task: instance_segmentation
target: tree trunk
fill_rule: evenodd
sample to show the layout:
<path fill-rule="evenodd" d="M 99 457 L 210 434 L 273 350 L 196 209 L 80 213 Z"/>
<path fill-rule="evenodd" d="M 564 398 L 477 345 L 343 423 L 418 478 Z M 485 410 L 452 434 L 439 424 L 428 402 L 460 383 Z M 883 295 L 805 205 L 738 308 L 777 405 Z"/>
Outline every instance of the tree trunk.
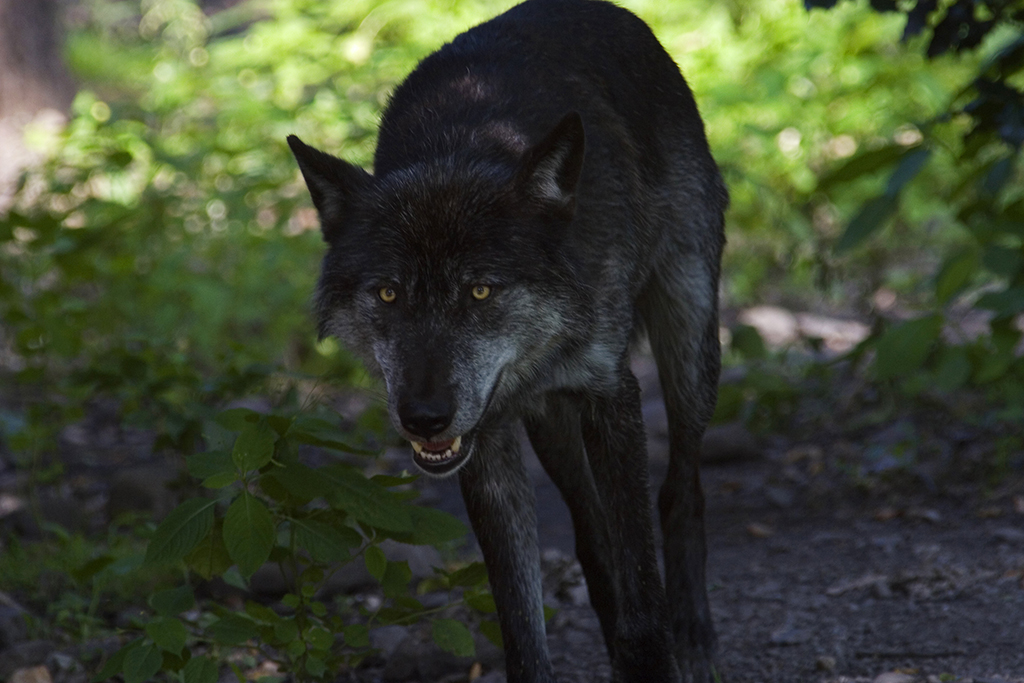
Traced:
<path fill-rule="evenodd" d="M 74 94 L 74 86 L 62 59 L 57 0 L 0 0 L 0 118 L 31 116 L 45 107 L 66 111 Z"/>

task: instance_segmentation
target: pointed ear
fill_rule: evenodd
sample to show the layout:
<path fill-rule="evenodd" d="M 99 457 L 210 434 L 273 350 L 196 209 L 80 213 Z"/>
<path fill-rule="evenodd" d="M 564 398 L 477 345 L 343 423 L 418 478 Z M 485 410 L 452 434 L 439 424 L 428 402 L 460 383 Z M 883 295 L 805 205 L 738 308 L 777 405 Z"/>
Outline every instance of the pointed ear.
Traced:
<path fill-rule="evenodd" d="M 583 123 L 579 114 L 574 111 L 568 113 L 542 141 L 533 147 L 525 154 L 519 176 L 519 184 L 529 196 L 547 203 L 555 204 L 560 212 L 564 212 L 569 219 L 575 210 L 575 191 L 583 166 L 585 143 Z"/>
<path fill-rule="evenodd" d="M 360 168 L 305 144 L 296 135 L 289 135 L 287 141 L 297 161 L 315 206 L 320 216 L 324 240 L 330 241 L 344 216 L 351 211 L 360 194 L 371 182 L 372 176 Z"/>

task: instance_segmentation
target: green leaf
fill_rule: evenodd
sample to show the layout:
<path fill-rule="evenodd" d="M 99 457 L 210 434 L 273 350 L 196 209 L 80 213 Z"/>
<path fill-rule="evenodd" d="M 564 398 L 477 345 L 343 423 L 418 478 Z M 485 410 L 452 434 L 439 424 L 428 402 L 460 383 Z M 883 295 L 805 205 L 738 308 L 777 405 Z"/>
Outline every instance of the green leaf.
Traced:
<path fill-rule="evenodd" d="M 312 650 L 326 652 L 334 645 L 334 637 L 332 633 L 325 628 L 319 626 L 315 626 L 308 629 L 305 636 Z"/>
<path fill-rule="evenodd" d="M 241 432 L 248 426 L 257 422 L 264 416 L 254 410 L 239 407 L 222 411 L 214 418 L 215 423 L 224 428 L 233 432 Z"/>
<path fill-rule="evenodd" d="M 223 617 L 209 626 L 208 631 L 216 643 L 224 645 L 238 645 L 256 637 L 259 631 L 257 625 L 251 620 L 238 614 L 230 614 Z"/>
<path fill-rule="evenodd" d="M 891 176 L 887 185 L 886 194 L 895 197 L 902 191 L 903 187 L 917 175 L 930 157 L 931 151 L 925 147 L 919 147 L 909 152 L 903 157 Z"/>
<path fill-rule="evenodd" d="M 854 156 L 839 167 L 824 177 L 819 181 L 818 190 L 825 192 L 833 185 L 851 180 L 880 170 L 896 162 L 906 151 L 905 147 L 898 145 L 889 145 Z"/>
<path fill-rule="evenodd" d="M 329 482 L 330 488 L 326 497 L 331 506 L 344 511 L 357 520 L 371 526 L 387 530 L 402 532 L 409 532 L 414 530 L 409 506 L 398 500 L 392 492 L 370 481 L 359 471 L 346 465 L 337 464 L 318 469 L 325 481 Z"/>
<path fill-rule="evenodd" d="M 275 644 L 281 645 L 290 643 L 294 641 L 299 637 L 298 624 L 293 619 L 283 619 L 274 624 L 273 629 L 275 640 Z"/>
<path fill-rule="evenodd" d="M 741 324 L 735 327 L 731 330 L 732 336 L 730 345 L 732 349 L 741 354 L 744 358 L 752 360 L 760 360 L 766 358 L 768 354 L 764 341 L 759 332 L 755 327 Z"/>
<path fill-rule="evenodd" d="M 343 635 L 346 645 L 353 648 L 364 648 L 369 647 L 370 643 L 369 638 L 369 632 L 366 626 L 361 624 L 348 624 L 343 627 Z"/>
<path fill-rule="evenodd" d="M 217 474 L 207 478 L 202 481 L 202 487 L 213 490 L 218 490 L 231 485 L 239 481 L 239 476 L 237 472 L 234 471 Z"/>
<path fill-rule="evenodd" d="M 994 311 L 1000 317 L 1009 317 L 1024 312 L 1024 285 L 1009 288 L 1000 292 L 991 292 L 979 297 L 976 307 Z"/>
<path fill-rule="evenodd" d="M 967 350 L 961 346 L 954 347 L 950 346 L 942 349 L 935 372 L 935 382 L 938 389 L 945 391 L 953 391 L 962 387 L 969 381 L 971 375 L 972 367 Z"/>
<path fill-rule="evenodd" d="M 391 487 L 408 485 L 418 481 L 420 477 L 415 475 L 392 476 L 390 475 L 379 474 L 371 477 L 370 480 L 375 483 L 385 487 Z"/>
<path fill-rule="evenodd" d="M 380 581 L 382 589 L 385 595 L 390 598 L 394 598 L 402 595 L 406 593 L 408 589 L 409 583 L 412 579 L 412 573 L 407 561 L 398 561 L 400 562 L 389 561 L 385 572 Z"/>
<path fill-rule="evenodd" d="M 179 619 L 172 617 L 160 617 L 148 623 L 145 628 L 146 633 L 158 647 L 172 654 L 179 655 L 184 650 L 188 634 L 186 628 Z"/>
<path fill-rule="evenodd" d="M 385 555 L 381 549 L 375 545 L 368 546 L 364 553 L 364 560 L 367 570 L 378 582 L 382 581 L 387 568 L 388 562 Z"/>
<path fill-rule="evenodd" d="M 214 507 L 217 501 L 206 499 L 191 499 L 185 501 L 169 514 L 154 532 L 146 551 L 145 562 L 150 564 L 175 562 L 184 558 L 209 532 L 214 522 Z"/>
<path fill-rule="evenodd" d="M 237 470 L 229 451 L 208 451 L 195 454 L 186 458 L 187 468 L 190 476 L 200 480 L 204 480 L 210 477 L 227 473 L 235 475 Z"/>
<path fill-rule="evenodd" d="M 281 484 L 289 494 L 300 500 L 308 501 L 320 497 L 326 496 L 331 490 L 330 482 L 323 477 L 318 471 L 300 463 L 293 462 L 279 468 L 274 468 L 263 476 L 272 478 Z"/>
<path fill-rule="evenodd" d="M 485 564 L 481 562 L 474 562 L 452 573 L 448 577 L 448 582 L 451 587 L 463 586 L 467 587 L 481 585 L 487 582 L 488 578 L 488 574 Z"/>
<path fill-rule="evenodd" d="M 299 442 L 327 449 L 356 454 L 371 456 L 376 455 L 377 451 L 356 448 L 347 443 L 348 436 L 335 425 L 325 420 L 302 414 L 297 416 L 288 432 L 288 436 Z"/>
<path fill-rule="evenodd" d="M 230 430 L 219 424 L 213 420 L 208 420 L 203 423 L 202 430 L 202 435 L 208 452 L 218 451 L 229 454 L 236 436 L 236 432 L 241 430 Z"/>
<path fill-rule="evenodd" d="M 149 598 L 148 603 L 156 612 L 162 616 L 170 617 L 191 609 L 195 604 L 194 595 L 192 589 L 188 584 L 179 587 L 158 591 Z"/>
<path fill-rule="evenodd" d="M 233 563 L 223 540 L 223 526 L 221 522 L 217 521 L 206 536 L 185 558 L 186 565 L 206 580 L 222 575 L 230 568 Z"/>
<path fill-rule="evenodd" d="M 469 531 L 459 519 L 448 513 L 433 508 L 411 505 L 407 509 L 412 521 L 413 531 L 409 533 L 399 533 L 389 532 L 387 536 L 404 543 L 418 545 L 439 545 L 464 538 Z"/>
<path fill-rule="evenodd" d="M 217 662 L 208 656 L 194 656 L 187 662 L 183 670 L 184 683 L 217 683 L 219 676 L 219 668 Z"/>
<path fill-rule="evenodd" d="M 91 683 L 99 683 L 107 681 L 117 675 L 122 673 L 126 656 L 132 651 L 140 648 L 144 642 L 144 638 L 139 638 L 127 644 L 109 657 L 98 673 L 91 679 Z"/>
<path fill-rule="evenodd" d="M 349 527 L 338 528 L 319 521 L 295 519 L 291 521 L 295 529 L 297 545 L 308 551 L 314 560 L 323 562 L 332 563 L 345 561 L 351 557 L 351 549 L 362 544 L 362 536 Z"/>
<path fill-rule="evenodd" d="M 1011 280 L 1020 272 L 1022 263 L 1022 248 L 1009 248 L 996 245 L 988 245 L 984 251 L 982 261 L 986 269 L 999 276 Z"/>
<path fill-rule="evenodd" d="M 151 680 L 161 668 L 163 659 L 160 648 L 155 645 L 144 645 L 127 653 L 124 660 L 123 675 L 125 683 L 144 683 Z"/>
<path fill-rule="evenodd" d="M 896 196 L 884 194 L 867 201 L 862 206 L 858 214 L 853 218 L 840 238 L 835 248 L 837 253 L 845 252 L 859 245 L 886 222 L 895 213 L 898 203 Z"/>
<path fill-rule="evenodd" d="M 467 604 L 476 611 L 487 614 L 494 614 L 497 610 L 493 595 L 489 593 L 482 593 L 478 594 L 467 595 L 464 599 Z"/>
<path fill-rule="evenodd" d="M 979 183 L 979 188 L 983 194 L 989 197 L 993 197 L 998 194 L 1008 181 L 1013 176 L 1014 164 L 1017 155 L 1013 155 L 1002 159 L 993 164 L 991 168 L 981 183 Z"/>
<path fill-rule="evenodd" d="M 274 451 L 274 446 L 277 436 L 264 417 L 253 423 L 248 423 L 239 435 L 235 443 L 232 453 L 232 458 L 236 466 L 243 471 L 258 470 L 271 461 Z"/>
<path fill-rule="evenodd" d="M 250 577 L 268 558 L 275 543 L 275 526 L 271 514 L 262 502 L 247 491 L 243 492 L 229 508 L 225 516 L 223 534 L 225 546 L 231 559 L 238 565 L 239 572 L 246 578 Z"/>
<path fill-rule="evenodd" d="M 954 254 L 948 258 L 939 271 L 936 278 L 935 293 L 939 303 L 945 304 L 956 294 L 969 284 L 977 272 L 979 265 L 977 253 L 973 250 L 968 249 Z"/>
<path fill-rule="evenodd" d="M 115 558 L 109 555 L 103 555 L 90 560 L 78 568 L 70 572 L 71 576 L 78 582 L 86 582 L 115 562 Z"/>
<path fill-rule="evenodd" d="M 435 643 L 443 650 L 460 657 L 471 657 L 475 655 L 475 646 L 471 634 L 465 625 L 458 621 L 451 619 L 437 619 L 432 622 L 432 636 Z"/>
<path fill-rule="evenodd" d="M 481 620 L 478 629 L 489 641 L 500 649 L 504 649 L 503 640 L 499 624 L 495 621 L 491 620 Z"/>
<path fill-rule="evenodd" d="M 323 659 L 314 655 L 307 655 L 305 663 L 305 668 L 307 672 L 315 678 L 319 678 L 323 676 L 327 669 L 327 665 Z"/>
<path fill-rule="evenodd" d="M 883 380 L 909 375 L 921 368 L 941 330 L 943 319 L 938 315 L 931 315 L 904 322 L 886 330 L 877 342 L 877 354 L 874 367 L 876 375 Z"/>

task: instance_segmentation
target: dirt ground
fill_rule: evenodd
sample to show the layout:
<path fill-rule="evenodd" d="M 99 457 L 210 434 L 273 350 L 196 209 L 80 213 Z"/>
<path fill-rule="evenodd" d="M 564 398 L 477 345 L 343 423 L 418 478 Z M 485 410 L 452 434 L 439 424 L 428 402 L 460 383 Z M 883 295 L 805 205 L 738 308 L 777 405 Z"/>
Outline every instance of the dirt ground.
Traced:
<path fill-rule="evenodd" d="M 800 445 L 782 437 L 702 467 L 707 502 L 708 572 L 711 605 L 718 632 L 722 680 L 732 683 L 768 683 L 866 681 L 909 683 L 920 681 L 1024 682 L 1024 478 L 1005 480 L 995 488 L 971 482 L 940 486 L 862 486 L 839 467 L 828 445 Z M 537 488 L 539 534 L 551 600 L 560 610 L 549 625 L 552 654 L 563 682 L 611 680 L 597 621 L 585 599 L 578 568 L 572 566 L 573 536 L 568 510 L 531 452 L 527 455 Z M 634 366 L 644 387 L 653 488 L 666 467 L 667 442 L 658 420 L 659 398 L 651 367 L 641 362 Z M 452 513 L 464 515 L 455 482 L 431 483 L 427 496 Z"/>

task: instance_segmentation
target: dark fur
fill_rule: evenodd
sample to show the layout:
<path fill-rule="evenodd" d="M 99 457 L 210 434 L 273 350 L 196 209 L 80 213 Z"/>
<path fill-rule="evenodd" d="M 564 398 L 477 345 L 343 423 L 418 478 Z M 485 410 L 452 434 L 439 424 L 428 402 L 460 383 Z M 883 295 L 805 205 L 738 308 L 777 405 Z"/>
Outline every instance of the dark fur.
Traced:
<path fill-rule="evenodd" d="M 519 455 L 515 423 L 524 422 L 534 448 L 571 508 L 580 560 L 619 681 L 711 681 L 715 639 L 706 598 L 703 502 L 698 471 L 700 441 L 715 404 L 719 366 L 717 292 L 727 193 L 709 151 L 694 100 L 676 66 L 643 22 L 625 10 L 597 0 L 531 0 L 465 33 L 422 62 L 395 93 L 381 124 L 374 176 L 290 138 L 329 243 L 318 291 L 320 333 L 337 335 L 385 377 L 392 419 L 403 436 L 424 443 L 463 439 L 458 459 L 438 466 L 416 461 L 431 474 L 458 469 L 463 496 L 488 566 L 505 643 L 509 681 L 554 681 L 545 642 L 532 490 Z M 645 328 L 658 364 L 670 425 L 670 467 L 658 499 L 664 537 L 666 584 L 663 589 L 656 562 L 638 387 L 628 367 L 629 344 Z M 475 284 L 491 287 L 491 295 L 479 302 L 470 295 Z M 383 287 L 396 296 L 389 304 L 378 298 Z"/>

